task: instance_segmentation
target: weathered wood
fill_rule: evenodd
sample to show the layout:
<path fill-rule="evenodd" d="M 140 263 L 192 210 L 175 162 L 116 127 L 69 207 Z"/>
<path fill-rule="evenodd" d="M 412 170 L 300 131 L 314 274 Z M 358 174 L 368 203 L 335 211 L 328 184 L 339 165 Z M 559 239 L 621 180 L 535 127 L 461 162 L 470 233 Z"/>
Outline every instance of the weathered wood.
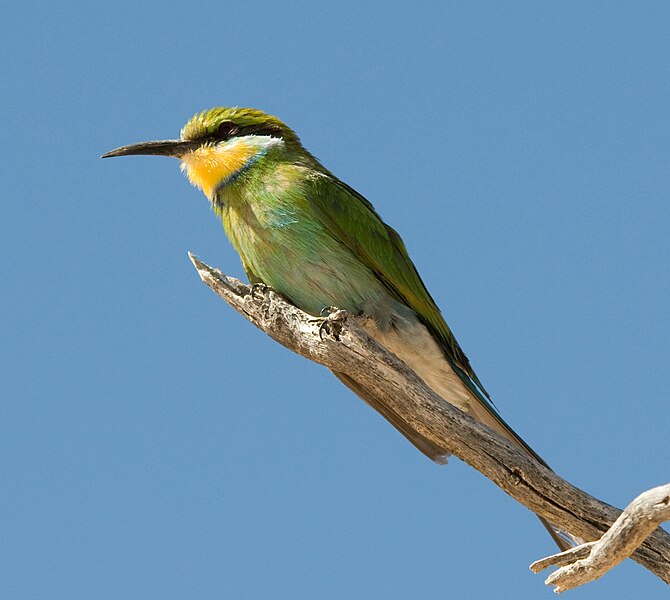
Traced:
<path fill-rule="evenodd" d="M 573 535 L 588 541 L 599 539 L 619 516 L 621 511 L 587 494 L 556 475 L 499 435 L 440 398 L 401 361 L 370 338 L 356 323 L 356 318 L 341 312 L 324 319 L 315 318 L 303 312 L 272 291 L 261 286 L 249 286 L 210 267 L 189 254 L 203 282 L 251 322 L 285 347 L 332 370 L 345 373 L 360 384 L 381 403 L 410 423 L 427 439 L 477 469 L 513 498 L 537 514 L 549 520 Z M 666 582 L 670 584 L 670 535 L 659 528 L 648 537 L 631 557 Z"/>
<path fill-rule="evenodd" d="M 530 567 L 536 574 L 550 566 L 561 567 L 546 579 L 545 584 L 555 586 L 555 592 L 559 593 L 579 586 L 599 578 L 633 553 L 659 524 L 670 519 L 670 483 L 649 490 L 641 494 L 631 502 L 601 539 L 595 542 L 590 542 L 561 553 L 534 562 Z"/>

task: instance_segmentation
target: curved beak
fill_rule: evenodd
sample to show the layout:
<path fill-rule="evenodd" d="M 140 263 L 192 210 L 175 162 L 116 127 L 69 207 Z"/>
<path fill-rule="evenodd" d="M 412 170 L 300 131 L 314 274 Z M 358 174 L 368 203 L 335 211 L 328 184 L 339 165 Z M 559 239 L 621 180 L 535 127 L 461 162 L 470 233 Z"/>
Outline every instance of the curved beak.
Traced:
<path fill-rule="evenodd" d="M 132 155 L 153 155 L 173 157 L 178 158 L 194 150 L 201 145 L 202 141 L 182 140 L 163 140 L 161 141 L 152 141 L 144 142 L 123 146 L 106 153 L 100 157 L 103 158 Z"/>

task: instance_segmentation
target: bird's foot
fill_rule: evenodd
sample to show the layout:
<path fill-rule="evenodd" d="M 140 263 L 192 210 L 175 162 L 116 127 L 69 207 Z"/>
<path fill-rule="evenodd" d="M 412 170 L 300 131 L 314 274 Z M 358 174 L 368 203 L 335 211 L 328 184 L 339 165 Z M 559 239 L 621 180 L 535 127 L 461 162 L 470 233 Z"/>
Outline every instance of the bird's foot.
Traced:
<path fill-rule="evenodd" d="M 340 311 L 340 309 L 334 306 L 327 306 L 321 309 L 320 314 L 321 318 L 326 319 L 339 312 L 343 312 L 345 311 Z"/>
<path fill-rule="evenodd" d="M 270 288 L 265 284 L 261 282 L 251 283 L 249 291 L 249 295 L 254 301 L 256 298 L 256 294 L 260 294 L 262 298 Z"/>
<path fill-rule="evenodd" d="M 320 312 L 320 317 L 314 320 L 314 322 L 319 322 L 318 334 L 320 339 L 323 340 L 324 331 L 325 332 L 337 340 L 339 340 L 339 335 L 342 330 L 342 326 L 344 322 L 349 315 L 347 311 L 336 308 L 338 307 L 329 306 L 323 308 Z"/>

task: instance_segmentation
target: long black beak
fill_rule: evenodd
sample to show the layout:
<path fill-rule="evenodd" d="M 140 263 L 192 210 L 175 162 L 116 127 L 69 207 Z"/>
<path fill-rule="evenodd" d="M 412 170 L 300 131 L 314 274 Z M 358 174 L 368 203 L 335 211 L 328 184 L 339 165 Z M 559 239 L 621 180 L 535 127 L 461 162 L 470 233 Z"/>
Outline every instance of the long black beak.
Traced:
<path fill-rule="evenodd" d="M 173 157 L 178 158 L 198 148 L 202 143 L 202 141 L 184 140 L 164 140 L 162 141 L 154 141 L 144 142 L 123 146 L 106 153 L 100 157 L 104 158 L 131 155 L 155 155 Z"/>

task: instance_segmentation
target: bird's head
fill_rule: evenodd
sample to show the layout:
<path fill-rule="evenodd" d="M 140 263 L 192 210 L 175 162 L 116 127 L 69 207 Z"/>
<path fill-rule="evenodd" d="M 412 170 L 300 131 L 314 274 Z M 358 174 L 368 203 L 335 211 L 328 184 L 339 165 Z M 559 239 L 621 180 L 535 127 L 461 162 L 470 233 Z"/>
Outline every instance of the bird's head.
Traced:
<path fill-rule="evenodd" d="M 123 146 L 105 154 L 101 158 L 130 155 L 158 155 L 178 158 L 191 183 L 202 190 L 210 198 L 239 175 L 274 149 L 288 153 L 302 149 L 299 139 L 295 133 L 279 119 L 256 109 L 233 107 L 219 107 L 204 111 L 193 116 L 182 129 L 179 139 L 144 142 Z"/>

